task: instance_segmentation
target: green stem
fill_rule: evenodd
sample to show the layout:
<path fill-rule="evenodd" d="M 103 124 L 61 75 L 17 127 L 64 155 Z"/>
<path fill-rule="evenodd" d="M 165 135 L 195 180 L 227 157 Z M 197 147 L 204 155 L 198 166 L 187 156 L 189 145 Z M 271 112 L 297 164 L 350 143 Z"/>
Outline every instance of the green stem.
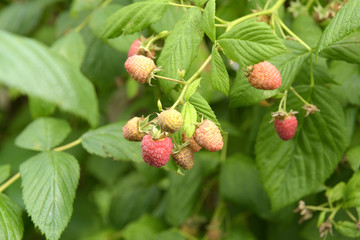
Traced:
<path fill-rule="evenodd" d="M 286 0 L 279 0 L 269 9 L 254 13 L 250 14 L 247 15 L 230 22 L 228 27 L 226 31 L 229 31 L 231 28 L 240 23 L 247 20 L 258 16 L 271 14 L 279 9 L 280 7 L 285 1 Z"/>
<path fill-rule="evenodd" d="M 312 50 L 311 47 L 310 47 L 303 41 L 294 33 L 285 25 L 281 19 L 277 17 L 276 19 L 283 29 L 287 32 L 301 44 L 310 51 Z"/>
<path fill-rule="evenodd" d="M 174 6 L 189 8 L 193 8 L 198 6 L 196 6 L 183 4 L 173 3 L 171 2 L 167 4 Z M 227 24 L 229 22 L 227 21 L 222 19 L 216 16 L 215 15 L 215 20 L 216 20 L 221 23 L 223 24 Z M 204 9 L 199 7 L 198 7 L 202 13 L 203 11 L 204 13 Z"/>
<path fill-rule="evenodd" d="M 294 88 L 292 87 L 290 87 L 290 89 L 302 102 L 306 105 L 311 105 L 311 104 L 307 102 L 304 98 L 302 98 L 300 94 L 296 92 Z"/>
<path fill-rule="evenodd" d="M 307 10 L 309 11 L 309 10 L 312 5 L 314 1 L 315 0 L 309 0 L 306 5 Z"/>
<path fill-rule="evenodd" d="M 284 93 L 284 97 L 283 108 L 286 113 L 287 96 L 288 91 L 286 90 Z"/>
<path fill-rule="evenodd" d="M 313 60 L 312 53 L 311 51 L 310 58 L 310 86 L 311 90 L 313 89 L 315 84 L 314 80 L 313 69 Z"/>
<path fill-rule="evenodd" d="M 166 31 L 161 32 L 156 36 L 150 39 L 146 46 L 145 45 L 145 49 L 149 49 L 149 48 L 151 45 L 152 44 L 156 41 L 169 35 L 171 33 L 169 32 L 165 30 Z"/>
<path fill-rule="evenodd" d="M 179 83 L 183 85 L 187 84 L 186 83 L 185 81 L 178 80 L 170 78 L 157 75 L 154 75 L 154 77 L 159 78 L 166 80 L 175 82 Z"/>
<path fill-rule="evenodd" d="M 169 138 L 171 138 L 174 145 L 175 145 L 177 151 L 179 148 L 179 147 L 176 142 L 172 134 L 167 135 L 171 137 Z"/>
<path fill-rule="evenodd" d="M 215 27 L 227 27 L 229 25 L 225 24 L 215 24 Z"/>
<path fill-rule="evenodd" d="M 92 13 L 90 13 L 74 30 L 75 32 L 79 32 L 88 24 L 92 17 Z M 112 0 L 105 0 L 101 5 L 97 7 L 97 9 L 106 7 L 106 6 L 112 2 Z"/>
<path fill-rule="evenodd" d="M 209 55 L 209 56 L 204 62 L 201 66 L 191 77 L 186 83 L 180 95 L 176 101 L 172 106 L 170 109 L 174 109 L 182 100 L 185 93 L 188 87 L 200 74 L 208 64 L 209 63 L 211 59 L 211 55 Z"/>
<path fill-rule="evenodd" d="M 349 210 L 345 210 L 348 216 L 349 216 L 356 224 L 358 221 L 355 217 Z"/>
<path fill-rule="evenodd" d="M 16 174 L 0 186 L 0 193 L 2 192 L 13 183 L 18 179 L 19 179 L 21 175 L 20 176 L 20 172 L 19 172 Z"/>
<path fill-rule="evenodd" d="M 318 206 L 308 206 L 307 204 L 306 208 L 313 211 L 323 211 L 330 212 L 334 210 L 331 209 Z"/>
<path fill-rule="evenodd" d="M 52 150 L 57 151 L 63 151 L 67 149 L 71 148 L 81 143 L 82 141 L 82 139 L 80 138 L 70 143 L 63 146 L 58 147 Z"/>
<path fill-rule="evenodd" d="M 329 221 L 331 222 L 334 218 L 338 211 L 341 209 L 342 205 L 338 205 L 334 210 L 333 208 L 333 211 L 328 218 Z"/>
<path fill-rule="evenodd" d="M 283 107 L 285 99 L 287 98 L 287 91 L 285 91 L 283 96 L 282 97 L 282 98 L 279 104 L 278 110 L 279 112 L 284 110 Z M 286 111 L 286 108 L 285 110 Z"/>

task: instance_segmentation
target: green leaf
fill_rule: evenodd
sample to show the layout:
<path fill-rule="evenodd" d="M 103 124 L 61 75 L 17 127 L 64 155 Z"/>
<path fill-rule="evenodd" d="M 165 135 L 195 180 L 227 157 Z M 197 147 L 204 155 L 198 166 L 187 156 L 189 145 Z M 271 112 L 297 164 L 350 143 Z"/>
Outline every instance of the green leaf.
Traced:
<path fill-rule="evenodd" d="M 298 120 L 298 127 L 297 132 L 294 138 L 288 141 L 284 141 L 279 138 L 272 124 L 269 123 L 271 119 L 270 113 L 266 115 L 260 127 L 255 148 L 257 165 L 260 171 L 261 177 L 269 196 L 274 210 L 279 209 L 295 201 L 308 194 L 318 191 L 323 183 L 331 174 L 340 160 L 347 145 L 347 139 L 344 114 L 340 104 L 326 88 L 316 85 L 312 92 L 311 98 L 311 102 L 317 106 L 321 111 L 304 118 L 305 111 L 301 109 L 302 104 L 292 93 L 288 96 L 287 109 L 301 110 L 297 116 Z M 309 101 L 310 91 L 308 86 L 299 86 L 296 91 Z"/>
<path fill-rule="evenodd" d="M 339 100 L 345 105 L 349 103 L 360 106 L 360 70 L 359 65 L 347 63 L 342 61 L 331 61 L 329 68 L 329 72 L 333 77 L 337 85 L 332 85 L 332 90 L 336 93 Z"/>
<path fill-rule="evenodd" d="M 36 119 L 37 118 L 51 115 L 56 109 L 56 105 L 51 103 L 47 102 L 35 97 L 29 96 L 29 105 L 31 116 Z"/>
<path fill-rule="evenodd" d="M 346 184 L 344 182 L 340 182 L 332 188 L 327 189 L 325 194 L 326 196 L 329 200 L 332 203 L 336 201 L 338 201 L 344 198 L 344 194 L 346 189 Z"/>
<path fill-rule="evenodd" d="M 226 95 L 228 95 L 230 86 L 229 85 L 229 76 L 222 58 L 217 50 L 215 45 L 214 44 L 212 49 L 211 70 L 211 82 L 212 86 L 214 89 L 224 93 Z"/>
<path fill-rule="evenodd" d="M 208 119 L 214 122 L 219 128 L 222 131 L 220 124 L 217 119 L 212 109 L 206 100 L 197 92 L 190 97 L 190 103 L 194 106 L 198 114 L 202 115 L 205 119 Z"/>
<path fill-rule="evenodd" d="M 270 213 L 270 201 L 261 182 L 259 173 L 253 160 L 246 156 L 241 154 L 235 154 L 227 159 L 225 163 L 221 165 L 220 178 L 220 193 L 223 198 L 244 206 L 253 210 L 261 216 L 265 216 Z"/>
<path fill-rule="evenodd" d="M 235 26 L 229 31 L 221 35 L 218 39 L 219 44 L 223 49 L 226 56 L 240 64 L 240 66 L 249 66 L 265 60 L 284 52 L 286 48 L 278 37 L 274 35 L 273 31 L 266 23 L 253 20 L 247 20 Z"/>
<path fill-rule="evenodd" d="M 339 221 L 334 224 L 335 225 L 335 229 L 340 233 L 345 236 L 353 238 L 357 238 L 360 237 L 360 230 L 356 228 L 356 223 L 347 221 Z"/>
<path fill-rule="evenodd" d="M 10 170 L 11 168 L 10 164 L 6 164 L 8 165 L 1 165 L 0 168 L 0 184 L 2 183 L 9 178 L 10 174 Z"/>
<path fill-rule="evenodd" d="M 209 0 L 206 5 L 203 15 L 203 28 L 205 32 L 208 36 L 212 42 L 215 42 L 216 38 L 215 18 L 215 11 L 216 5 L 215 0 Z"/>
<path fill-rule="evenodd" d="M 170 185 L 165 197 L 166 206 L 165 213 L 165 217 L 168 222 L 173 226 L 180 226 L 191 214 L 193 208 L 198 200 L 201 191 L 203 179 L 208 173 L 207 169 L 211 163 L 216 162 L 215 158 L 220 156 L 212 153 L 211 156 L 207 155 L 202 159 L 199 157 L 202 156 L 198 154 L 195 163 L 194 167 L 183 176 L 178 175 L 171 172 L 168 173 L 169 177 Z"/>
<path fill-rule="evenodd" d="M 96 7 L 103 1 L 101 0 L 74 0 L 71 5 L 71 14 L 77 14 L 77 13 L 82 11 L 94 9 Z"/>
<path fill-rule="evenodd" d="M 170 230 L 164 231 L 158 234 L 155 239 L 158 240 L 170 240 L 168 239 L 175 240 L 186 240 L 186 239 L 182 234 L 182 232 L 172 229 Z"/>
<path fill-rule="evenodd" d="M 135 220 L 141 216 L 141 215 L 154 209 L 158 203 L 160 195 L 160 191 L 157 187 L 153 185 L 149 185 L 142 174 L 138 173 L 132 173 L 122 178 L 120 183 L 115 186 L 116 193 L 112 199 L 109 210 L 109 214 L 112 225 L 113 224 L 119 229 L 123 228 L 127 224 Z M 146 168 L 147 171 L 151 169 Z M 141 163 L 136 165 L 142 165 Z M 147 166 L 144 163 L 143 166 Z"/>
<path fill-rule="evenodd" d="M 43 152 L 29 159 L 19 166 L 22 180 L 23 197 L 26 209 L 35 225 L 43 232 L 48 240 L 55 240 L 59 239 L 61 234 L 69 222 L 73 209 L 72 205 L 75 197 L 75 193 L 78 183 L 80 175 L 79 165 L 76 159 L 70 154 L 63 152 Z"/>
<path fill-rule="evenodd" d="M 360 146 L 356 146 L 356 147 L 350 149 L 346 152 L 346 156 L 349 163 L 353 171 L 355 171 L 359 170 L 360 164 Z"/>
<path fill-rule="evenodd" d="M 360 32 L 355 32 L 346 37 L 327 48 L 322 51 L 321 50 L 320 56 L 322 56 L 326 58 L 338 60 L 343 60 L 352 63 L 356 63 L 360 64 L 360 50 L 359 46 L 360 40 Z"/>
<path fill-rule="evenodd" d="M 183 127 L 182 127 L 185 131 L 189 139 L 193 134 L 195 130 L 195 124 L 197 121 L 197 114 L 196 110 L 192 104 L 188 102 L 186 102 L 183 106 L 181 110 L 181 112 L 183 119 Z"/>
<path fill-rule="evenodd" d="M 122 133 L 122 129 L 125 123 L 121 122 L 117 122 L 119 123 L 110 124 L 88 132 L 82 136 L 82 145 L 89 153 L 97 155 L 106 158 L 112 158 L 116 160 L 123 160 L 139 162 L 143 162 L 141 155 L 140 142 L 130 142 L 124 138 Z"/>
<path fill-rule="evenodd" d="M 79 32 L 72 31 L 66 35 L 56 41 L 52 46 L 52 50 L 53 50 L 58 53 L 64 57 L 71 63 L 79 68 L 81 66 L 83 59 L 85 55 L 86 48 L 85 43 L 82 38 L 82 37 Z"/>
<path fill-rule="evenodd" d="M 191 8 L 183 15 L 182 19 L 178 21 L 173 30 L 167 38 L 156 65 L 163 67 L 163 71 L 159 72 L 159 75 L 177 79 L 178 77 L 178 69 L 188 71 L 192 62 L 197 56 L 200 43 L 203 37 L 203 33 L 201 30 L 201 11 L 197 8 Z M 177 83 L 159 79 L 161 85 L 164 91 L 169 92 Z"/>
<path fill-rule="evenodd" d="M 23 236 L 24 227 L 23 227 L 22 212 L 21 208 L 16 204 L 8 197 L 5 195 L 1 193 L 0 196 L 0 239 L 19 240 L 21 240 Z"/>
<path fill-rule="evenodd" d="M 147 27 L 152 23 L 156 22 L 162 17 L 166 10 L 168 5 L 166 0 L 153 0 L 151 1 L 145 1 L 134 3 L 122 8 L 109 17 L 106 21 L 103 27 L 101 35 L 104 38 L 112 38 L 120 36 L 122 34 L 129 34 L 141 31 Z"/>
<path fill-rule="evenodd" d="M 49 150 L 54 147 L 61 143 L 68 135 L 70 133 L 71 129 L 69 125 L 66 121 L 59 119 L 47 117 L 45 118 L 40 118 L 30 123 L 20 134 L 16 139 L 15 144 L 20 147 L 27 149 L 35 150 L 40 151 L 44 151 Z"/>
<path fill-rule="evenodd" d="M 160 20 L 152 24 L 151 27 L 157 33 L 159 33 L 166 30 L 169 31 L 171 31 L 179 20 L 180 20 L 185 13 L 186 12 L 182 9 L 184 8 L 176 7 L 168 7 L 165 13 Z"/>
<path fill-rule="evenodd" d="M 70 112 L 86 119 L 94 127 L 98 121 L 98 106 L 95 91 L 92 85 L 82 74 L 79 70 L 70 64 L 62 57 L 33 40 L 17 36 L 0 30 L 0 64 L 2 67 L 0 69 L 0 82 L 27 94 L 55 104 L 64 110 Z M 14 69 L 21 69 L 21 71 L 14 71 Z"/>
<path fill-rule="evenodd" d="M 329 73 L 327 59 L 321 58 L 323 57 L 319 57 L 316 59 L 314 55 L 313 58 L 313 62 L 312 62 L 314 81 L 316 85 L 322 85 L 332 83 L 336 83 L 332 78 Z M 308 58 L 303 64 L 302 68 L 301 69 L 296 77 L 295 82 L 300 85 L 300 84 L 309 85 L 311 80 L 310 75 L 311 71 L 310 70 L 310 58 Z"/>
<path fill-rule="evenodd" d="M 309 52 L 303 47 L 299 44 L 293 41 L 284 41 L 284 42 L 288 49 L 288 51 L 272 58 L 268 61 L 275 65 L 280 72 L 282 79 L 282 84 L 280 88 L 275 90 L 265 90 L 257 89 L 251 86 L 244 72 L 241 70 L 238 71 L 234 84 L 231 89 L 230 94 L 230 107 L 246 106 L 251 105 L 257 103 L 262 100 L 269 98 L 276 95 L 280 91 L 288 89 L 301 69 L 304 63 L 309 57 Z"/>
<path fill-rule="evenodd" d="M 43 13 L 46 7 L 60 0 L 32 0 L 34 1 L 19 2 L 15 2 L 7 6 L 1 10 L 0 15 L 0 28 L 4 30 L 22 35 L 26 35 L 33 31 L 36 27 L 40 21 Z"/>
<path fill-rule="evenodd" d="M 344 208 L 359 207 L 360 205 L 360 172 L 356 172 L 348 182 L 347 185 L 345 192 L 344 199 Z"/>
<path fill-rule="evenodd" d="M 163 222 L 159 219 L 149 215 L 143 215 L 139 220 L 135 221 L 130 224 L 123 230 L 123 234 L 121 235 L 123 236 L 125 240 L 138 240 L 149 239 L 153 239 L 156 235 L 158 233 L 165 228 Z"/>
<path fill-rule="evenodd" d="M 320 53 L 325 50 L 339 47 L 341 48 L 340 52 L 347 52 L 347 50 L 353 51 L 352 49 L 358 48 L 358 43 L 355 42 L 349 43 L 354 46 L 348 49 L 349 42 L 344 40 L 348 40 L 347 37 L 356 32 L 360 31 L 360 2 L 357 0 L 350 0 L 343 6 L 331 21 L 323 33 L 317 45 L 317 53 Z M 355 59 L 359 64 L 360 56 L 351 57 L 353 54 L 350 53 L 349 59 L 352 63 Z M 346 60 L 349 58 L 345 55 L 346 56 L 340 59 Z M 339 50 L 330 50 L 330 52 L 334 51 L 336 52 Z M 333 55 L 333 53 L 329 55 Z"/>
<path fill-rule="evenodd" d="M 184 95 L 184 100 L 187 101 L 189 100 L 191 96 L 195 93 L 199 86 L 202 79 L 203 78 L 199 78 L 195 80 L 189 85 L 189 86 Z"/>
<path fill-rule="evenodd" d="M 201 6 L 205 4 L 208 0 L 194 0 L 194 2 L 196 5 L 201 7 Z"/>
<path fill-rule="evenodd" d="M 296 35 L 311 47 L 315 47 L 320 38 L 322 34 L 322 31 L 318 24 L 315 21 L 313 17 L 307 14 L 306 15 L 302 15 L 298 16 L 293 20 L 291 28 Z"/>
<path fill-rule="evenodd" d="M 117 4 L 111 4 L 103 8 L 96 9 L 92 14 L 92 16 L 89 25 L 93 32 L 97 37 L 101 37 L 101 32 L 103 28 L 102 27 L 107 18 L 117 11 L 121 6 Z M 140 33 L 133 33 L 135 34 L 126 35 L 122 35 L 118 37 L 111 39 L 107 39 L 107 44 L 118 50 L 127 54 L 130 47 L 134 40 L 138 39 L 140 37 Z"/>

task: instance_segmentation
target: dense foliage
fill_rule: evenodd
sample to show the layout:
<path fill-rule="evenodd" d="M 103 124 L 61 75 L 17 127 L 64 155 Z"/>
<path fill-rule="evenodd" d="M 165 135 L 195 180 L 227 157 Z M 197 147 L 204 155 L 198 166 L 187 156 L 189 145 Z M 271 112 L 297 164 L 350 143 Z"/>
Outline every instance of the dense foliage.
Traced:
<path fill-rule="evenodd" d="M 360 0 L 299 0 L 236 0 L 146 0 L 7 0 L 0 3 L 0 239 L 56 239 L 77 240 L 119 239 L 132 240 L 155 239 L 240 239 L 313 240 L 322 238 L 342 240 L 360 238 Z M 220 152 L 199 151 L 194 154 L 194 167 L 184 171 L 171 160 L 162 168 L 154 168 L 143 162 L 140 142 L 129 142 L 123 136 L 123 126 L 134 116 L 146 116 L 153 120 L 161 111 L 171 107 L 180 111 L 184 122 L 180 131 L 170 135 L 175 147 L 182 144 L 182 132 L 192 137 L 199 121 L 210 119 L 221 131 L 223 144 Z M 130 45 L 142 35 L 156 51 L 154 61 L 158 67 L 150 84 L 141 84 L 132 79 L 124 67 Z M 248 81 L 250 66 L 267 60 L 281 73 L 282 83 L 276 90 L 255 89 Z M 279 138 L 271 118 L 296 110 L 297 128 L 295 136 L 287 142 Z"/>

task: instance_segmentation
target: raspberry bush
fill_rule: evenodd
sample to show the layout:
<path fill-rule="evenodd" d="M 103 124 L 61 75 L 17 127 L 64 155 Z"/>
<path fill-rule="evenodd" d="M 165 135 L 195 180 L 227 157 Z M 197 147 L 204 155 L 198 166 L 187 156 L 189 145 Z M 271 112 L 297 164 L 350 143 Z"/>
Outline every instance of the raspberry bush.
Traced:
<path fill-rule="evenodd" d="M 0 124 L 1 131 L 0 162 L 0 239 L 77 239 L 119 239 L 132 240 L 155 239 L 252 239 L 302 240 L 333 239 L 360 239 L 360 114 L 360 0 L 237 0 L 26 0 L 22 1 L 4 1 L 0 3 Z"/>

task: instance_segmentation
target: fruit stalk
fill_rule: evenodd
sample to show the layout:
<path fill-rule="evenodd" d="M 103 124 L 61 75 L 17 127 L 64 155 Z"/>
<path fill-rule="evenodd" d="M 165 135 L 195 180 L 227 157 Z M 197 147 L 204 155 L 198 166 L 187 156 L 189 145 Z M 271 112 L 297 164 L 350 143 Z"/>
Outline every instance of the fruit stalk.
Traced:
<path fill-rule="evenodd" d="M 212 55 L 210 53 L 209 57 L 208 57 L 197 71 L 197 72 L 194 73 L 188 81 L 186 81 L 186 83 L 180 95 L 176 101 L 172 106 L 170 109 L 174 109 L 182 100 L 185 93 L 188 87 L 200 74 L 208 64 L 210 62 L 211 58 Z"/>
<path fill-rule="evenodd" d="M 55 151 L 62 151 L 73 147 L 81 143 L 82 141 L 82 139 L 80 138 L 70 143 L 63 146 L 58 147 L 53 150 Z"/>
<path fill-rule="evenodd" d="M 181 84 L 184 85 L 186 84 L 186 82 L 170 78 L 161 76 L 159 75 L 154 75 L 154 77 L 159 78 L 170 81 L 176 82 Z"/>

